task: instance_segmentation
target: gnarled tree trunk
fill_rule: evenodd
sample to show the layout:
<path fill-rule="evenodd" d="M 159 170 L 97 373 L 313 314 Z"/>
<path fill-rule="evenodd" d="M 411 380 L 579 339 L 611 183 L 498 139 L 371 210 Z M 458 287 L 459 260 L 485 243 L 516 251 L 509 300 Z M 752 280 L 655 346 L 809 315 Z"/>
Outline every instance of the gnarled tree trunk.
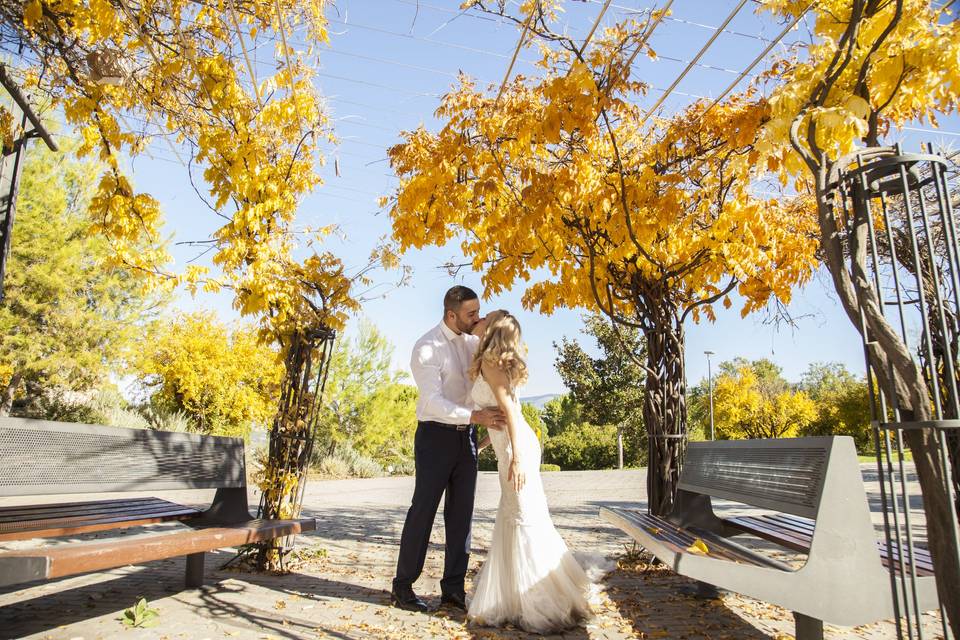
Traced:
<path fill-rule="evenodd" d="M 881 390 L 899 412 L 901 422 L 920 422 L 932 419 L 930 394 L 920 367 L 902 338 L 884 316 L 881 292 L 877 291 L 867 265 L 870 216 L 863 201 L 854 198 L 853 211 L 848 214 L 837 200 L 840 194 L 836 191 L 841 174 L 856 158 L 849 157 L 833 162 L 823 162 L 815 172 L 820 241 L 824 254 L 824 262 L 830 273 L 842 307 L 867 344 L 871 369 Z M 904 439 L 912 451 L 923 499 L 929 545 L 939 594 L 955 636 L 960 637 L 960 559 L 952 538 L 947 472 L 942 464 L 934 432 L 929 429 L 904 430 Z M 863 163 L 875 155 L 881 155 L 888 150 L 879 149 L 859 154 Z"/>
<path fill-rule="evenodd" d="M 298 331 L 288 338 L 285 362 L 285 374 L 278 411 L 274 419 L 269 438 L 269 454 L 259 480 L 262 495 L 257 517 L 268 519 L 287 519 L 299 517 L 315 435 L 314 431 L 318 406 L 323 393 L 335 332 L 324 328 L 318 330 L 303 332 Z M 259 543 L 256 549 L 256 568 L 260 570 L 281 570 L 284 544 L 281 540 Z"/>
<path fill-rule="evenodd" d="M 649 453 L 647 483 L 649 512 L 658 515 L 667 515 L 672 511 L 678 483 L 687 427 L 687 412 L 685 400 L 684 339 L 683 327 L 676 313 L 665 313 L 656 329 L 644 330 L 647 347 L 645 390 L 643 414 L 649 440 Z"/>

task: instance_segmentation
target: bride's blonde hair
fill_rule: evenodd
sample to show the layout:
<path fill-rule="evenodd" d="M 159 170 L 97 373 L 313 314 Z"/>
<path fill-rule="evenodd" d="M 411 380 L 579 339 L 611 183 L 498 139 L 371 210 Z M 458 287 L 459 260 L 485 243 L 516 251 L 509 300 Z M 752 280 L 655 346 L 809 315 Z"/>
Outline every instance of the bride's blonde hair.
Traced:
<path fill-rule="evenodd" d="M 487 324 L 469 370 L 471 381 L 480 376 L 481 367 L 485 363 L 506 372 L 512 387 L 523 385 L 527 380 L 528 375 L 526 361 L 522 358 L 525 351 L 521 341 L 521 329 L 517 319 L 505 310 L 497 310 L 488 315 Z"/>

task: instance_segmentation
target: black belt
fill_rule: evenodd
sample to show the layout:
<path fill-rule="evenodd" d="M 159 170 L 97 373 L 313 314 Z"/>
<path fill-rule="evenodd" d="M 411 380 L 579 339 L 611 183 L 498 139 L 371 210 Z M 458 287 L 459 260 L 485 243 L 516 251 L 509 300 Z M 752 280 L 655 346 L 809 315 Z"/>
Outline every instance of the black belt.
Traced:
<path fill-rule="evenodd" d="M 468 431 L 472 425 L 468 424 L 453 424 L 443 423 L 435 421 L 420 421 L 420 424 L 455 430 L 459 432 L 464 432 Z"/>

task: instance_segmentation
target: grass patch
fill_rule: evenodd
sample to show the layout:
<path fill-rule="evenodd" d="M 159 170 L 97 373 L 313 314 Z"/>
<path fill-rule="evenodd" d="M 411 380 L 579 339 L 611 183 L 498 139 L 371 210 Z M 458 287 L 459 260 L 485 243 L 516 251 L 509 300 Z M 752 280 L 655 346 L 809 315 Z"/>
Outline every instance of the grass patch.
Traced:
<path fill-rule="evenodd" d="M 876 454 L 870 454 L 868 455 L 858 455 L 858 459 L 860 463 L 876 463 Z M 904 451 L 904 460 L 909 462 L 913 461 L 912 451 L 908 450 Z M 898 459 L 896 452 L 891 452 L 891 458 L 895 463 Z M 884 455 L 883 460 L 887 459 Z"/>

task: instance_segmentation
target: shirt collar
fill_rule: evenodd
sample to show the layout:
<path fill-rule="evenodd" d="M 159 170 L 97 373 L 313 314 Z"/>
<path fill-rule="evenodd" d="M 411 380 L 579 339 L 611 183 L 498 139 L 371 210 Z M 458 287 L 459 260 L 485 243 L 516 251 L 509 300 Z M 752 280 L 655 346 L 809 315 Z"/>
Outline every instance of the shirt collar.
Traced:
<path fill-rule="evenodd" d="M 440 329 L 444 336 L 449 340 L 455 340 L 458 336 L 458 334 L 448 327 L 448 326 L 445 322 L 441 321 L 440 325 Z"/>

